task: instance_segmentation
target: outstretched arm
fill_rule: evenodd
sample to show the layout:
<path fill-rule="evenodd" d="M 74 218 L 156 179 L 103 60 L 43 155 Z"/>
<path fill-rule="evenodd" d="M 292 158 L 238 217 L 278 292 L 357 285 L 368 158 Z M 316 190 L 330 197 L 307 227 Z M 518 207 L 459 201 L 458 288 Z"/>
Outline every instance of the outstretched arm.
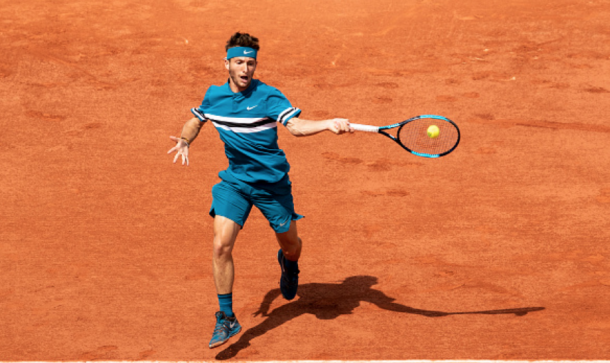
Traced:
<path fill-rule="evenodd" d="M 176 142 L 176 144 L 173 148 L 168 151 L 168 155 L 169 154 L 175 151 L 177 152 L 173 161 L 175 164 L 179 156 L 182 156 L 182 166 L 186 163 L 187 167 L 189 165 L 188 154 L 188 150 L 190 145 L 198 135 L 200 130 L 204 123 L 195 117 L 187 121 L 184 126 L 180 137 L 170 136 L 170 139 Z"/>
<path fill-rule="evenodd" d="M 354 130 L 350 125 L 349 120 L 339 118 L 320 121 L 313 121 L 301 119 L 294 117 L 287 122 L 286 126 L 290 133 L 295 136 L 309 136 L 325 131 L 330 131 L 336 134 L 342 134 L 346 132 L 353 132 Z"/>

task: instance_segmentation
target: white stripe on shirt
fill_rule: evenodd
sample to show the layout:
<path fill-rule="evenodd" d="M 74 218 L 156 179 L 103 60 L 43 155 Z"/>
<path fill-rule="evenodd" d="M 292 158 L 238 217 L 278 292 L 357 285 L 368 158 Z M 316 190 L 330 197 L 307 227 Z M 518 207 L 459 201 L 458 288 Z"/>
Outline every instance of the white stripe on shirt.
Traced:
<path fill-rule="evenodd" d="M 283 124 L 285 124 L 285 120 L 289 120 L 295 113 L 299 112 L 299 109 L 295 108 L 290 109 L 292 110 L 287 110 L 288 112 L 286 115 L 285 112 L 287 111 L 283 112 L 278 121 L 282 123 Z"/>
<path fill-rule="evenodd" d="M 216 128 L 220 128 L 224 130 L 231 131 L 235 133 L 254 133 L 263 131 L 274 128 L 277 128 L 277 123 L 275 122 L 270 123 L 259 126 L 253 127 L 232 127 L 215 123 L 212 119 L 212 122 Z"/>
<path fill-rule="evenodd" d="M 228 117 L 220 116 L 209 114 L 204 114 L 207 119 L 220 121 L 236 123 L 247 124 L 256 122 L 261 121 L 267 119 L 267 117 L 249 118 L 244 118 Z"/>

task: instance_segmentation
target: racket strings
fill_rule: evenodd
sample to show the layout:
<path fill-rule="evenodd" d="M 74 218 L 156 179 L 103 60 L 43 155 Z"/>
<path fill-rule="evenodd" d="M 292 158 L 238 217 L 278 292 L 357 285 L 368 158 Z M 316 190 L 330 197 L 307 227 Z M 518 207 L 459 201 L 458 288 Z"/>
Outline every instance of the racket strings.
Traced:
<path fill-rule="evenodd" d="M 413 151 L 419 153 L 433 155 L 440 155 L 452 149 L 458 141 L 459 133 L 455 126 L 449 122 L 443 120 L 422 118 L 406 123 L 400 130 L 398 136 L 399 140 L 404 146 Z M 436 125 L 440 131 L 437 137 L 433 138 L 429 137 L 427 132 L 430 125 Z"/>

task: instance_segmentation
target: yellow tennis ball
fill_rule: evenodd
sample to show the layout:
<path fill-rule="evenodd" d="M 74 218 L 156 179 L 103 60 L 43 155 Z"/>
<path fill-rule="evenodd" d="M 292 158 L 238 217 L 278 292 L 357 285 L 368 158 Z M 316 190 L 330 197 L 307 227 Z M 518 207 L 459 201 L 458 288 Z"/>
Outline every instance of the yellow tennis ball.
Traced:
<path fill-rule="evenodd" d="M 428 127 L 427 132 L 428 137 L 433 138 L 435 138 L 439 136 L 440 131 L 437 125 L 432 125 Z"/>

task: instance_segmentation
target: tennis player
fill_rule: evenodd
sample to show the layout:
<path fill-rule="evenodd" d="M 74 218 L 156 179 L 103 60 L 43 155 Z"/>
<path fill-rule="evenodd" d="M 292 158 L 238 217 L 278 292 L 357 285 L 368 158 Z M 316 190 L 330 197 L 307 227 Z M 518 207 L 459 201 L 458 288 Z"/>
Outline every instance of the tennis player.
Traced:
<path fill-rule="evenodd" d="M 227 41 L 225 66 L 229 74 L 228 82 L 221 86 L 210 86 L 200 106 L 191 110 L 194 116 L 184 126 L 180 137 L 169 136 L 176 144 L 168 153 L 176 152 L 174 163 L 181 157 L 183 165 L 189 165 L 189 148 L 199 133 L 202 126 L 211 120 L 225 146 L 225 152 L 229 162 L 229 168 L 219 173 L 221 181 L 212 188 L 213 200 L 209 214 L 214 218 L 213 263 L 213 274 L 220 307 L 220 311 L 216 312 L 216 325 L 208 347 L 213 348 L 224 343 L 231 337 L 240 332 L 241 327 L 232 309 L 232 291 L 234 279 L 234 267 L 232 252 L 238 233 L 244 225 L 253 205 L 261 211 L 274 231 L 280 247 L 277 257 L 281 269 L 280 288 L 283 297 L 289 300 L 295 298 L 298 288 L 299 260 L 302 244 L 297 232 L 297 220 L 304 217 L 295 212 L 288 173 L 290 166 L 283 151 L 278 146 L 277 125 L 282 124 L 293 136 L 306 136 L 328 131 L 337 134 L 353 132 L 348 120 L 340 118 L 320 121 L 311 121 L 299 118 L 301 110 L 292 106 L 288 100 L 279 90 L 253 78 L 257 65 L 257 56 L 260 49 L 258 39 L 246 33 L 237 32 Z"/>

